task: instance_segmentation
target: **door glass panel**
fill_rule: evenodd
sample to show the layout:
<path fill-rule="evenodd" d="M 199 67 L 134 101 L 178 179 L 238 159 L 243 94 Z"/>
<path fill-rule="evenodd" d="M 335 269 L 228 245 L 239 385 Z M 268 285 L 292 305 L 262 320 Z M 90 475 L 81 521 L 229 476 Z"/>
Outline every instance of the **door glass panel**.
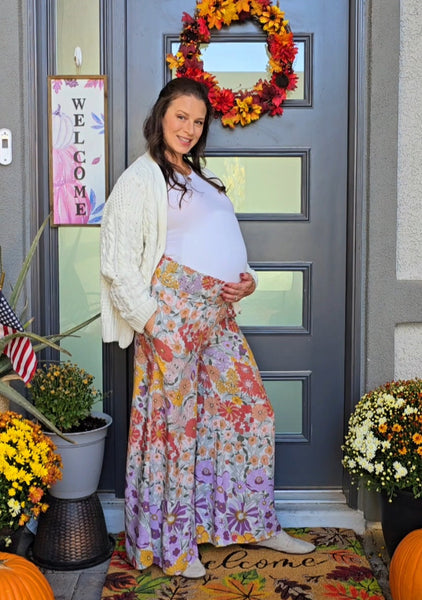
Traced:
<path fill-rule="evenodd" d="M 216 40 L 209 44 L 201 44 L 201 54 L 204 64 L 204 70 L 211 73 L 217 78 L 219 86 L 237 91 L 244 89 L 252 89 L 259 79 L 269 79 L 268 65 L 269 55 L 266 42 L 257 40 L 253 41 L 232 41 Z M 287 100 L 304 100 L 305 60 L 305 41 L 296 41 L 298 51 L 293 66 L 294 71 L 298 77 L 298 84 L 296 90 L 287 92 Z M 175 55 L 179 51 L 180 42 L 171 42 L 171 54 Z"/>
<path fill-rule="evenodd" d="M 258 273 L 258 286 L 254 293 L 241 301 L 241 311 L 237 318 L 240 326 L 253 327 L 303 327 L 304 281 L 303 271 L 273 270 L 269 271 L 261 270 Z"/>
<path fill-rule="evenodd" d="M 302 425 L 303 421 L 302 417 L 303 405 L 303 383 L 301 380 L 297 381 L 293 380 L 264 380 L 263 383 L 275 413 L 275 427 L 276 435 L 297 434 L 303 434 Z"/>
<path fill-rule="evenodd" d="M 225 184 L 230 198 L 234 205 L 236 213 L 261 214 L 279 214 L 298 215 L 302 213 L 302 156 L 208 156 L 207 165 Z M 265 194 L 261 193 L 265 189 Z"/>
<path fill-rule="evenodd" d="M 293 69 L 298 78 L 297 85 L 296 89 L 292 91 L 287 91 L 287 100 L 305 100 L 305 79 L 307 75 L 305 72 L 305 41 L 295 41 L 298 51 L 295 59 L 293 65 Z"/>
<path fill-rule="evenodd" d="M 59 297 L 60 329 L 63 331 L 85 320 L 99 312 L 100 301 L 99 272 L 99 228 L 91 227 L 59 227 L 58 232 L 59 258 Z M 56 0 L 56 75 L 100 75 L 100 0 Z M 96 388 L 102 388 L 102 352 L 100 320 L 99 319 L 74 337 L 65 339 L 62 346 L 72 353 L 71 360 L 77 363 L 94 375 Z M 74 61 L 75 47 L 80 47 L 82 55 L 82 65 L 77 68 Z"/>
<path fill-rule="evenodd" d="M 56 0 L 56 75 L 86 75 L 100 74 L 100 0 Z M 80 67 L 76 68 L 74 56 L 76 46 L 81 49 L 82 57 L 82 63 Z"/>
<path fill-rule="evenodd" d="M 212 74 L 217 78 L 219 86 L 237 91 L 244 89 L 252 89 L 259 79 L 268 79 L 268 74 L 267 67 L 269 58 L 266 47 L 266 43 L 257 41 L 253 42 L 247 42 L 243 41 L 235 42 L 217 42 L 201 45 L 201 53 L 204 63 L 204 69 Z"/>

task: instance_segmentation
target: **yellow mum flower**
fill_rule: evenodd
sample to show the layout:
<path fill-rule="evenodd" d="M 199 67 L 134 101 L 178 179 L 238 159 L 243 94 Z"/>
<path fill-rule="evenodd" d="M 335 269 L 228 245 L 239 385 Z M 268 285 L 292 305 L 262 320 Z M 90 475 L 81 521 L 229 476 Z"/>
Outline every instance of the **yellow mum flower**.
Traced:
<path fill-rule="evenodd" d="M 249 12 L 250 10 L 250 0 L 238 0 L 236 4 L 236 9 L 238 13 L 243 12 Z"/>
<path fill-rule="evenodd" d="M 268 65 L 269 63 L 270 72 L 273 73 L 278 73 L 282 72 L 283 68 L 279 61 L 275 60 L 271 57 L 270 57 L 269 61 Z"/>
<path fill-rule="evenodd" d="M 254 15 L 258 16 L 258 17 L 262 15 L 264 9 L 262 5 L 258 1 L 254 0 L 251 0 L 251 13 Z"/>
<path fill-rule="evenodd" d="M 263 30 L 269 33 L 275 33 L 280 31 L 280 30 L 288 21 L 284 22 L 284 14 L 277 5 L 271 5 L 264 11 L 260 17 L 260 21 L 263 25 Z"/>
<path fill-rule="evenodd" d="M 209 28 L 217 28 L 219 31 L 223 25 L 229 25 L 234 20 L 238 20 L 238 15 L 236 9 L 236 5 L 230 0 L 204 0 L 197 5 L 198 15 L 205 18 L 206 18 L 208 23 Z"/>
<path fill-rule="evenodd" d="M 414 443 L 418 445 L 422 444 L 422 435 L 418 433 L 415 433 L 412 438 Z"/>
<path fill-rule="evenodd" d="M 254 105 L 252 96 L 248 96 L 242 100 L 237 99 L 236 101 L 241 125 L 244 126 L 249 124 L 253 121 L 258 120 L 262 109 L 261 105 L 255 104 Z"/>
<path fill-rule="evenodd" d="M 26 524 L 30 519 L 29 515 L 23 514 L 21 514 L 19 521 L 19 526 L 22 526 Z"/>

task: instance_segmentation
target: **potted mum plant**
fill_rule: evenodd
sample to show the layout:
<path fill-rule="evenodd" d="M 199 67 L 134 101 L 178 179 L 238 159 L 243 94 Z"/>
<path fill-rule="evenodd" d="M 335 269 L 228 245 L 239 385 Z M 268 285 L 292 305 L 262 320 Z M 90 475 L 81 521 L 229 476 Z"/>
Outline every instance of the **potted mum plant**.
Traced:
<path fill-rule="evenodd" d="M 381 519 L 384 536 L 390 556 L 401 539 L 414 529 L 422 528 L 422 378 L 389 382 L 369 392 L 362 397 L 350 418 L 343 448 L 343 465 L 350 474 L 353 482 L 361 484 L 370 490 L 380 492 L 381 504 Z"/>
<path fill-rule="evenodd" d="M 75 499 L 88 496 L 96 491 L 100 477 L 107 431 L 112 422 L 112 418 L 104 412 L 92 412 L 94 404 L 104 396 L 94 387 L 94 377 L 76 364 L 67 361 L 59 363 L 46 363 L 39 368 L 28 385 L 29 395 L 36 409 L 46 417 L 66 438 L 63 438 L 52 432 L 47 432 L 61 455 L 63 463 L 63 478 L 50 489 L 50 494 L 58 498 L 67 499 Z"/>
<path fill-rule="evenodd" d="M 104 516 L 100 501 L 96 492 L 101 474 L 106 434 L 113 419 L 105 413 L 92 411 L 94 403 L 102 398 L 102 394 L 93 385 L 93 376 L 77 365 L 69 362 L 59 363 L 47 363 L 37 370 L 28 387 L 29 394 L 36 409 L 43 413 L 66 438 L 59 437 L 53 433 L 46 433 L 56 445 L 63 461 L 63 477 L 48 491 L 52 497 L 49 512 L 40 519 L 32 550 L 32 559 L 40 566 L 62 570 L 85 568 L 102 562 L 111 555 L 114 544 L 108 535 Z"/>
<path fill-rule="evenodd" d="M 32 518 L 38 519 L 49 507 L 48 500 L 46 492 L 61 478 L 61 460 L 51 439 L 43 433 L 40 426 L 11 411 L 0 413 L 0 549 L 4 550 L 18 552 L 18 543 L 12 544 L 16 539 L 15 532 L 22 531 L 25 524 Z"/>

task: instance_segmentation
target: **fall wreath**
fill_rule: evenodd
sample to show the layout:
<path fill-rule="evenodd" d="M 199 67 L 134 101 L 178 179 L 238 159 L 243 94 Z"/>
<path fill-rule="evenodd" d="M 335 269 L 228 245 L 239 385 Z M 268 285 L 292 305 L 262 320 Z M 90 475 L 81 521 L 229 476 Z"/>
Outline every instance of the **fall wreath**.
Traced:
<path fill-rule="evenodd" d="M 294 90 L 297 85 L 297 76 L 293 71 L 293 64 L 297 51 L 289 25 L 278 5 L 273 5 L 271 0 L 198 0 L 193 18 L 184 11 L 182 19 L 183 27 L 180 37 L 180 47 L 175 55 L 167 54 L 167 61 L 170 68 L 175 70 L 176 77 L 185 77 L 202 82 L 209 88 L 209 97 L 216 117 L 221 119 L 222 124 L 233 129 L 237 125 L 245 126 L 259 119 L 264 113 L 273 116 L 283 114 L 282 105 L 289 90 Z M 230 26 L 234 22 L 242 23 L 249 20 L 259 25 L 267 37 L 266 41 L 269 54 L 268 68 L 270 75 L 268 80 L 259 79 L 251 90 L 234 91 L 220 86 L 216 77 L 212 74 L 204 70 L 201 58 L 201 44 L 210 43 L 212 30 Z"/>

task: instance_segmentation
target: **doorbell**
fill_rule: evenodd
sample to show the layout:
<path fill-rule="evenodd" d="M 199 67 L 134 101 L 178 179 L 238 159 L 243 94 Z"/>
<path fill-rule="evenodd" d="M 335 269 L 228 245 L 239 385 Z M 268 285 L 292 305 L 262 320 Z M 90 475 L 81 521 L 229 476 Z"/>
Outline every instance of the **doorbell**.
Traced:
<path fill-rule="evenodd" d="M 0 128 L 0 165 L 9 165 L 12 161 L 12 135 L 10 130 L 6 128 Z"/>

